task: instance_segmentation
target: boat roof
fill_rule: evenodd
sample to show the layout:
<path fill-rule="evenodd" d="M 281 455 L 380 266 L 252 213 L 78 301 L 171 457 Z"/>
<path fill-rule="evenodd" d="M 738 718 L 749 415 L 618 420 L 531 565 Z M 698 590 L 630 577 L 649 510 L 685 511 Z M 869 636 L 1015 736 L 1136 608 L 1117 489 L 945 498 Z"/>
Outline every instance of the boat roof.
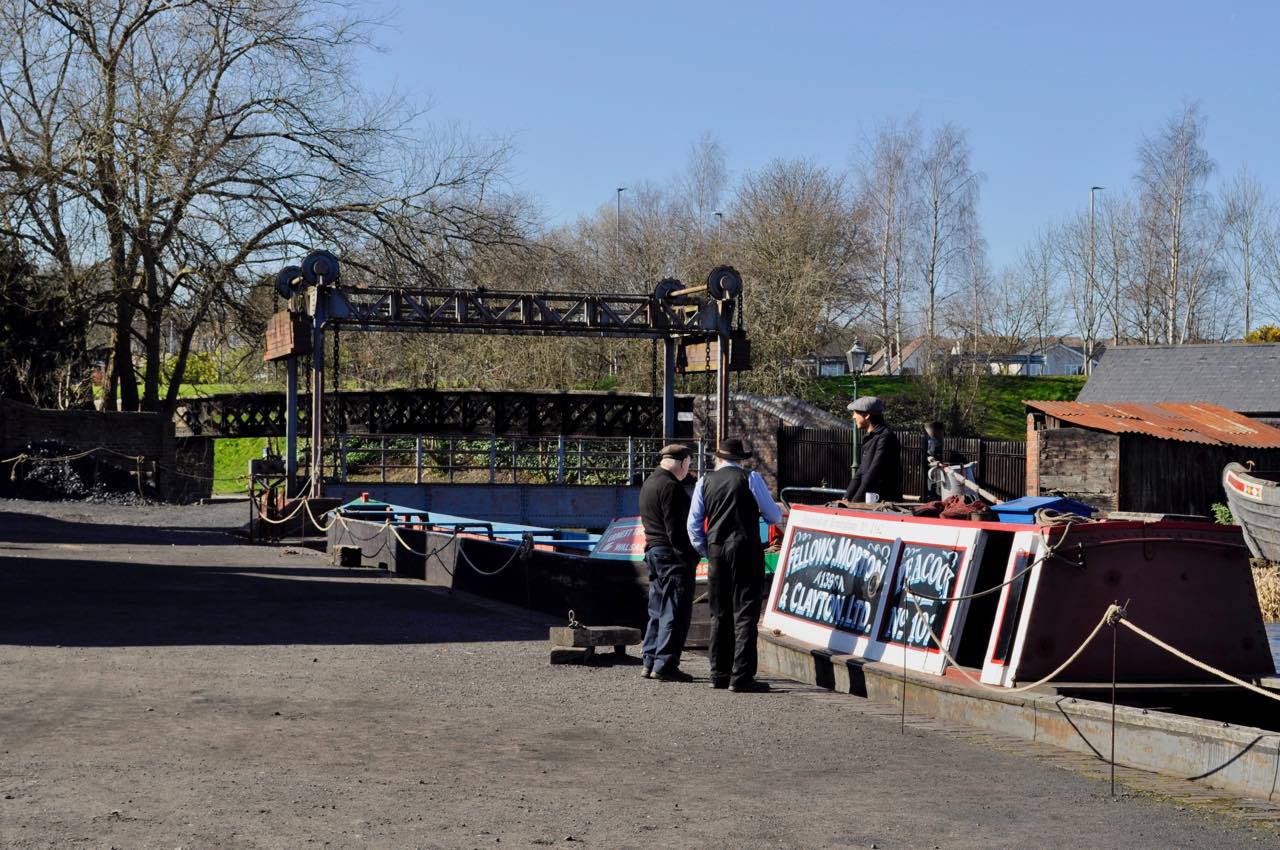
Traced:
<path fill-rule="evenodd" d="M 1069 425 L 1117 434 L 1139 434 L 1157 438 L 1192 443 L 1260 448 L 1280 448 L 1280 429 L 1214 404 L 1205 402 L 1183 403 L 1163 402 L 1151 404 L 1093 402 L 1023 401 L 1028 410 L 1042 412 Z"/>

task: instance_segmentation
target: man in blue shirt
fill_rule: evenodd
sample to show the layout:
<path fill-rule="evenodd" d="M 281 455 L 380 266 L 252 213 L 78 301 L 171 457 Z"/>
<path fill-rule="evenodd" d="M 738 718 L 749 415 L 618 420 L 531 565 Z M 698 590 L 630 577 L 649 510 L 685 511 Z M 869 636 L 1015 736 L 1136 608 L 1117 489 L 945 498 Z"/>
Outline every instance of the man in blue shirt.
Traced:
<path fill-rule="evenodd" d="M 770 526 L 781 522 L 781 513 L 758 472 L 744 470 L 739 463 L 753 456 L 739 439 L 729 439 L 715 452 L 716 468 L 698 481 L 693 497 L 687 528 L 692 545 L 709 560 L 708 597 L 711 616 L 711 641 L 709 651 L 712 687 L 739 692 L 768 692 L 768 684 L 755 679 L 758 663 L 756 643 L 764 571 L 763 546 L 758 529 L 761 518 Z"/>

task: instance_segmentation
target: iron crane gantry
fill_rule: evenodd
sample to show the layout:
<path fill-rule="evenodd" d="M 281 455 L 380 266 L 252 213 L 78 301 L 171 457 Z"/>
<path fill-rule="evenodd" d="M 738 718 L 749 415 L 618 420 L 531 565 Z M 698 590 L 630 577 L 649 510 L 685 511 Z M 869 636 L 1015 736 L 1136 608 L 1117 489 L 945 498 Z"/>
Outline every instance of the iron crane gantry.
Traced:
<path fill-rule="evenodd" d="M 718 341 L 718 440 L 728 431 L 728 376 L 732 343 L 744 337 L 732 327 L 742 288 L 741 276 L 730 266 L 719 266 L 711 271 L 705 284 L 687 287 L 671 277 L 660 282 L 651 295 L 605 293 L 523 292 L 470 289 L 359 286 L 342 284 L 338 260 L 326 250 L 309 253 L 300 266 L 288 266 L 277 275 L 276 290 L 290 303 L 290 310 L 276 315 L 268 332 L 267 360 L 288 360 L 287 467 L 292 490 L 297 468 L 298 390 L 297 356 L 313 352 L 311 383 L 312 496 L 320 496 L 322 475 L 318 465 L 324 418 L 324 331 L 348 327 L 364 331 L 407 331 L 412 332 L 661 339 L 664 343 L 663 436 L 672 440 L 676 430 L 675 376 L 678 356 L 677 343 Z"/>

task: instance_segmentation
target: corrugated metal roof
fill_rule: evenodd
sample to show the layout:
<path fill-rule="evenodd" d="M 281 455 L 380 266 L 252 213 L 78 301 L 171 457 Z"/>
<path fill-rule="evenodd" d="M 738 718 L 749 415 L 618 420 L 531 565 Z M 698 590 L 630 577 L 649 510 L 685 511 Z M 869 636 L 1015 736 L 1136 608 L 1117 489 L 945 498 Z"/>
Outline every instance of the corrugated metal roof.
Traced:
<path fill-rule="evenodd" d="M 1090 402 L 1024 401 L 1028 409 L 1042 412 L 1071 425 L 1118 434 L 1132 433 L 1185 442 L 1260 448 L 1280 448 L 1280 429 L 1249 418 L 1218 405 L 1203 402 L 1146 404 Z"/>

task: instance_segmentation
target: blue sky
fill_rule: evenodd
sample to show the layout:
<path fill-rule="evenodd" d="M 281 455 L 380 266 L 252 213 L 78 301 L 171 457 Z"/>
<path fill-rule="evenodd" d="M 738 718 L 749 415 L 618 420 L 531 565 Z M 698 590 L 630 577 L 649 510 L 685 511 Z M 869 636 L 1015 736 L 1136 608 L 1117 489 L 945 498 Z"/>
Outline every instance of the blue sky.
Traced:
<path fill-rule="evenodd" d="M 886 119 L 917 115 L 924 126 L 950 121 L 968 130 L 976 167 L 986 173 L 980 208 L 994 266 L 1014 261 L 1038 227 L 1087 207 L 1090 185 L 1125 188 L 1134 173 L 1138 142 L 1191 100 L 1199 101 L 1208 121 L 1207 146 L 1225 178 L 1246 163 L 1270 191 L 1280 189 L 1280 166 L 1276 154 L 1280 107 L 1275 41 L 1280 32 L 1280 3 L 1001 3 L 774 3 L 400 2 L 369 0 L 369 10 L 390 16 L 391 25 L 376 32 L 384 53 L 362 56 L 359 75 L 373 90 L 395 89 L 431 106 L 429 119 L 480 135 L 510 137 L 515 144 L 514 175 L 516 186 L 539 202 L 549 224 L 571 221 L 613 200 L 615 186 L 667 179 L 682 168 L 692 143 L 709 131 L 725 145 L 734 178 L 777 158 L 808 158 L 833 168 L 846 169 L 865 134 Z"/>

